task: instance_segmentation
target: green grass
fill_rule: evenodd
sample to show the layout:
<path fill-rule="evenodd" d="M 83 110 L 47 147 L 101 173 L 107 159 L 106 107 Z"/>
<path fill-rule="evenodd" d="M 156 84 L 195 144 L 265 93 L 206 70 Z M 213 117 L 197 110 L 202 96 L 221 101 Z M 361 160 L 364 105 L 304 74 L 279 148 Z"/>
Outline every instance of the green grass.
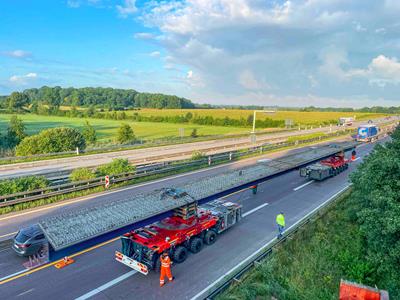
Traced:
<path fill-rule="evenodd" d="M 344 279 L 373 286 L 375 283 L 371 275 L 374 271 L 365 259 L 364 246 L 364 241 L 361 235 L 357 224 L 353 221 L 354 217 L 353 204 L 348 192 L 319 219 L 306 225 L 291 239 L 284 243 L 268 258 L 260 265 L 245 275 L 242 282 L 234 285 L 217 298 L 220 300 L 267 299 L 274 297 L 281 300 L 289 299 L 310 300 L 328 299 L 337 300 L 339 288 L 340 279 Z"/>
<path fill-rule="evenodd" d="M 44 129 L 64 126 L 80 129 L 84 126 L 86 119 L 95 127 L 97 132 L 99 141 L 107 142 L 115 139 L 117 130 L 121 123 L 127 123 L 133 126 L 136 137 L 140 139 L 147 140 L 157 139 L 169 137 L 179 137 L 179 128 L 184 128 L 184 132 L 185 136 L 190 136 L 191 131 L 196 127 L 199 136 L 214 135 L 219 135 L 243 133 L 247 133 L 249 129 L 232 127 L 193 125 L 164 123 L 121 121 L 89 118 L 72 118 L 52 116 L 42 116 L 31 114 L 17 115 L 22 119 L 26 127 L 27 134 L 31 135 L 39 132 Z M 8 114 L 0 114 L 0 133 L 4 134 L 7 128 L 9 120 L 12 115 Z"/>

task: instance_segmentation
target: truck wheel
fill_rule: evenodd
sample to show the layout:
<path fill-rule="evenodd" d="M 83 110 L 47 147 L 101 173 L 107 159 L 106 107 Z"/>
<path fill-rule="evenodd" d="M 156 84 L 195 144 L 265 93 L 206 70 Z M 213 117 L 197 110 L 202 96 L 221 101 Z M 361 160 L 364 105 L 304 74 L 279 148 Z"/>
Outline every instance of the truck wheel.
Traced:
<path fill-rule="evenodd" d="M 210 230 L 208 231 L 207 231 L 204 237 L 204 240 L 205 244 L 210 245 L 214 243 L 217 237 L 217 235 L 215 231 L 211 230 Z"/>
<path fill-rule="evenodd" d="M 188 252 L 186 248 L 182 246 L 178 246 L 175 250 L 173 256 L 173 260 L 177 263 L 181 263 L 186 260 L 187 256 L 188 256 Z"/>
<path fill-rule="evenodd" d="M 203 247 L 203 240 L 200 238 L 196 237 L 195 239 L 194 237 L 190 243 L 190 251 L 193 253 L 197 253 L 201 251 Z"/>

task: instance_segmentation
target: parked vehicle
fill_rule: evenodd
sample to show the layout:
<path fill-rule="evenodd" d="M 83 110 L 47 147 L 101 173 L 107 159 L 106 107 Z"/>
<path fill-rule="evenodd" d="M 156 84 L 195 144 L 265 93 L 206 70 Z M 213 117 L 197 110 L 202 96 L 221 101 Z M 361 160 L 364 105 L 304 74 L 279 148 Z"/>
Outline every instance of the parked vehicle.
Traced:
<path fill-rule="evenodd" d="M 17 234 L 14 238 L 12 247 L 15 252 L 20 256 L 30 256 L 39 253 L 39 252 L 47 241 L 44 234 L 39 225 L 35 224 L 25 228 L 20 229 Z"/>
<path fill-rule="evenodd" d="M 348 164 L 349 160 L 346 160 L 343 151 L 337 154 L 319 162 L 305 167 L 300 169 L 300 176 L 304 177 L 308 177 L 310 179 L 314 180 L 321 181 L 327 178 L 332 177 L 342 172 L 348 168 Z"/>

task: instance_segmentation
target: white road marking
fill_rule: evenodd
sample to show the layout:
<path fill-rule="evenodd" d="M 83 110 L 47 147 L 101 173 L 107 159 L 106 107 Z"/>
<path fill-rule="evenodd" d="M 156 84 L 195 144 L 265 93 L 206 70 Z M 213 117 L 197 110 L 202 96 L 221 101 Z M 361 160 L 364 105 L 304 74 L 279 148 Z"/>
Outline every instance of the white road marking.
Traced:
<path fill-rule="evenodd" d="M 357 158 L 352 161 L 356 161 L 360 159 L 362 157 L 357 157 Z"/>
<path fill-rule="evenodd" d="M 308 185 L 314 182 L 316 180 L 312 180 L 310 181 L 309 181 L 306 183 L 293 189 L 295 191 L 299 190 Z"/>
<path fill-rule="evenodd" d="M 262 247 L 258 250 L 254 252 L 249 256 L 241 262 L 221 276 L 216 280 L 201 291 L 191 298 L 191 300 L 202 299 L 206 298 L 206 295 L 204 295 L 209 289 L 225 278 L 236 269 L 239 268 L 243 265 L 244 265 L 250 261 L 260 253 L 266 249 L 273 243 L 276 238 L 273 238 L 273 239 L 269 241 Z M 305 219 L 323 206 L 328 202 L 330 201 L 339 195 L 344 191 L 349 188 L 350 184 L 349 184 L 321 204 L 301 219 L 292 225 L 287 229 L 285 230 L 287 231 L 293 228 L 299 224 L 303 219 Z"/>
<path fill-rule="evenodd" d="M 17 295 L 17 297 L 22 296 L 33 291 L 35 289 L 33 288 L 30 289 Z"/>
<path fill-rule="evenodd" d="M 0 238 L 6 237 L 12 235 L 16 234 L 18 232 L 16 231 L 17 232 L 12 232 L 7 234 L 1 235 Z"/>
<path fill-rule="evenodd" d="M 2 281 L 14 276 L 21 274 L 27 271 L 29 271 L 25 269 L 20 271 L 19 271 L 15 273 L 8 275 L 2 278 L 0 278 L 0 282 L 2 282 Z"/>
<path fill-rule="evenodd" d="M 245 217 L 259 210 L 260 209 L 261 209 L 269 204 L 270 203 L 265 203 L 261 205 L 243 214 L 242 217 Z"/>
<path fill-rule="evenodd" d="M 84 300 L 88 299 L 93 296 L 105 290 L 132 276 L 138 272 L 134 270 L 131 271 L 124 274 L 93 290 L 75 299 L 76 300 Z"/>

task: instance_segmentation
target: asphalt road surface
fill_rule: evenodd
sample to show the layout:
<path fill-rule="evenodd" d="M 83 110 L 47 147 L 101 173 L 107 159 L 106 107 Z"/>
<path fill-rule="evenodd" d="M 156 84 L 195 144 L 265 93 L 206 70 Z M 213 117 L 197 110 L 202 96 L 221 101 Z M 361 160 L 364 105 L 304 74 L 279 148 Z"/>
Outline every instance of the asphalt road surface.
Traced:
<path fill-rule="evenodd" d="M 202 151 L 211 154 L 235 150 L 249 147 L 250 137 L 241 137 L 243 138 L 213 140 L 207 141 L 165 146 L 123 151 L 72 157 L 49 160 L 7 165 L 0 165 L 0 179 L 31 175 L 35 175 L 69 170 L 81 167 L 92 167 L 107 163 L 116 158 L 127 158 L 131 161 L 136 161 L 140 160 L 142 163 L 152 161 L 162 161 L 168 159 L 182 159 L 190 157 L 193 151 Z M 257 143 L 263 143 L 279 138 L 283 140 L 290 136 L 296 135 L 300 135 L 318 132 L 330 132 L 330 127 L 324 127 L 305 130 L 261 135 L 257 136 Z M 332 132 L 344 127 L 332 126 Z M 377 119 L 375 123 L 383 122 L 385 119 Z M 356 126 L 362 122 L 357 122 L 352 126 Z M 218 147 L 218 150 L 211 149 Z"/>
<path fill-rule="evenodd" d="M 0 294 L 2 299 L 115 299 L 194 299 L 208 286 L 263 246 L 276 237 L 277 232 L 274 221 L 276 214 L 281 211 L 285 212 L 287 225 L 290 226 L 348 186 L 348 176 L 367 153 L 373 148 L 374 144 L 365 144 L 358 148 L 358 154 L 361 158 L 351 164 L 350 168 L 337 176 L 321 182 L 311 182 L 299 176 L 298 171 L 289 172 L 260 184 L 258 194 L 254 195 L 248 190 L 226 197 L 227 200 L 242 203 L 245 216 L 241 222 L 220 236 L 214 245 L 205 247 L 200 253 L 190 255 L 184 263 L 173 266 L 172 271 L 176 278 L 174 282 L 160 288 L 157 274 L 151 273 L 147 276 L 141 275 L 114 260 L 114 251 L 120 249 L 120 241 L 115 241 L 75 257 L 76 263 L 59 270 L 51 266 L 20 277 L 0 285 Z M 21 271 L 12 252 L 6 250 L 0 253 L 1 269 L 11 273 L 1 271 L 0 278 Z M 1 228 L 3 233 L 12 228 L 12 222 L 19 223 L 22 216 L 11 219 L 11 223 Z M 108 195 L 108 197 L 116 197 L 123 193 L 132 193 L 132 189 Z M 99 200 L 102 196 L 92 200 L 79 202 L 82 206 Z M 136 189 L 152 189 L 152 184 Z M 76 204 L 61 207 L 68 210 Z M 188 180 L 179 177 L 171 180 Z M 199 176 L 199 172 L 188 176 Z M 219 170 L 215 169 L 206 172 L 214 172 Z"/>

